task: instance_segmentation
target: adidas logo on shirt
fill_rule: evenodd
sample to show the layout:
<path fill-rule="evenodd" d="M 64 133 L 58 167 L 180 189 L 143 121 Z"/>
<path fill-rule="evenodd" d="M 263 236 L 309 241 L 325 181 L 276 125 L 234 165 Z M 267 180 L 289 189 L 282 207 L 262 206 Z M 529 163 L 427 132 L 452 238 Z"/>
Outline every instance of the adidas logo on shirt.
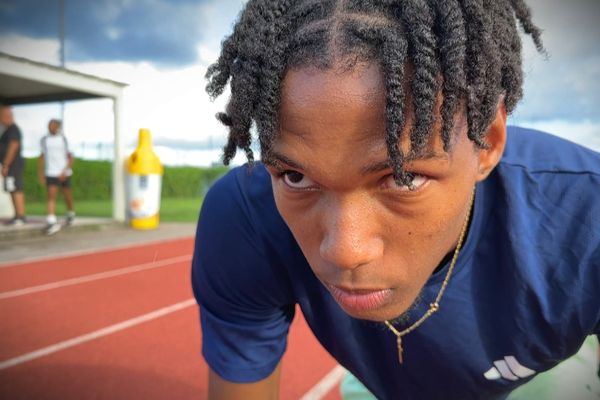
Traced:
<path fill-rule="evenodd" d="M 493 362 L 494 366 L 486 372 L 484 373 L 484 377 L 489 380 L 496 380 L 502 378 L 509 380 L 514 381 L 534 375 L 537 372 L 520 364 L 514 356 L 507 356 L 502 359 Z"/>

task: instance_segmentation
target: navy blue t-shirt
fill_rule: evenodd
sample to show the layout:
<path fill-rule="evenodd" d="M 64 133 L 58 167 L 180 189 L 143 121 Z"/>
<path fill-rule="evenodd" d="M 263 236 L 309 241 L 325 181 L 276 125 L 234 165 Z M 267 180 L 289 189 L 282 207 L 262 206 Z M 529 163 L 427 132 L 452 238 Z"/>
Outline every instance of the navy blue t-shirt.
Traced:
<path fill-rule="evenodd" d="M 224 379 L 235 382 L 253 382 L 269 376 L 286 349 L 286 337 L 297 303 L 322 346 L 380 399 L 502 399 L 513 389 L 575 353 L 588 335 L 600 333 L 600 154 L 547 134 L 519 128 L 509 128 L 507 145 L 501 162 L 486 180 L 477 185 L 474 210 L 468 235 L 440 307 L 440 311 L 403 339 L 404 364 L 398 364 L 395 336 L 381 323 L 354 319 L 344 312 L 314 275 L 296 242 L 276 209 L 269 175 L 262 165 L 236 168 L 214 185 L 204 201 L 198 226 L 192 274 L 194 292 L 199 303 L 203 335 L 203 354 L 210 367 Z M 422 291 L 421 300 L 403 329 L 421 316 L 437 294 L 448 268 L 447 264 L 433 274 Z"/>

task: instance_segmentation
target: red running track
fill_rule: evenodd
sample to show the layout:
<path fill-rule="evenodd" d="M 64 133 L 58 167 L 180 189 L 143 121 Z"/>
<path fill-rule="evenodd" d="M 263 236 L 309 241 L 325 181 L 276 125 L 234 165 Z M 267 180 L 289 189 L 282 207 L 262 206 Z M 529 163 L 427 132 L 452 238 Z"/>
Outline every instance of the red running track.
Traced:
<path fill-rule="evenodd" d="M 0 267 L 0 399 L 205 399 L 207 395 L 207 367 L 200 353 L 201 337 L 197 311 L 190 285 L 190 264 L 193 247 L 193 237 L 163 242 Z M 298 311 L 291 328 L 287 351 L 283 358 L 281 392 L 281 399 L 299 399 L 323 383 L 323 378 L 332 372 L 339 374 L 337 363 L 321 348 Z M 312 399 L 340 399 L 337 384 Z"/>

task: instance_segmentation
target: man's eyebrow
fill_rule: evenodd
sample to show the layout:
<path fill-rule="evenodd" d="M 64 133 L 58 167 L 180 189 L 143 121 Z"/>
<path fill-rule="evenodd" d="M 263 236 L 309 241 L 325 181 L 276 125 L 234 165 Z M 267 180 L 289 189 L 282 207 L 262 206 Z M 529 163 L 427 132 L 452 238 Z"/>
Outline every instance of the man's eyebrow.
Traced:
<path fill-rule="evenodd" d="M 404 161 L 408 162 L 426 160 L 432 160 L 434 159 L 444 161 L 448 161 L 449 157 L 447 153 L 426 152 L 426 153 L 416 156 L 407 156 Z M 366 175 L 382 171 L 390 168 L 389 160 L 384 160 L 367 165 L 361 169 L 361 174 Z M 273 159 L 283 162 L 293 168 L 306 171 L 306 168 L 299 163 L 291 159 L 284 155 L 274 151 L 271 151 L 271 155 Z"/>
<path fill-rule="evenodd" d="M 293 160 L 292 160 L 285 156 L 281 154 L 274 151 L 271 151 L 271 157 L 288 165 L 293 168 L 301 170 L 306 170 L 301 164 Z"/>
<path fill-rule="evenodd" d="M 409 162 L 418 161 L 435 160 L 448 161 L 450 156 L 446 153 L 437 153 L 432 151 L 430 152 L 425 152 L 424 154 L 407 156 L 404 160 L 405 163 Z M 361 169 L 361 174 L 366 175 L 373 173 L 380 172 L 387 169 L 391 168 L 388 160 L 384 160 L 370 164 L 366 166 Z"/>

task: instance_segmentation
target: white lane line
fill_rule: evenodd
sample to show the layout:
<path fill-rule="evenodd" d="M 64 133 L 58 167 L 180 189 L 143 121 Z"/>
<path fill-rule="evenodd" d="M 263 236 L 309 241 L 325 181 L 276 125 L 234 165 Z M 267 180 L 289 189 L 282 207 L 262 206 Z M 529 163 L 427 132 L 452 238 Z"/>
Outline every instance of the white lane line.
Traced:
<path fill-rule="evenodd" d="M 151 312 L 104 328 L 99 330 L 57 343 L 47 347 L 16 357 L 0 362 L 0 370 L 6 369 L 39 358 L 58 352 L 83 343 L 91 341 L 140 324 L 169 314 L 178 311 L 196 304 L 196 300 L 192 298 Z"/>
<path fill-rule="evenodd" d="M 20 296 L 39 292 L 78 284 L 122 275 L 170 265 L 182 262 L 191 261 L 192 255 L 185 255 L 137 265 L 131 266 L 109 271 L 73 278 L 63 280 L 35 286 L 4 292 L 0 292 L 0 300 Z"/>
<path fill-rule="evenodd" d="M 345 372 L 345 370 L 342 366 L 338 365 L 333 369 L 325 376 L 310 390 L 302 396 L 300 400 L 319 400 L 325 397 L 334 387 L 340 383 Z"/>

